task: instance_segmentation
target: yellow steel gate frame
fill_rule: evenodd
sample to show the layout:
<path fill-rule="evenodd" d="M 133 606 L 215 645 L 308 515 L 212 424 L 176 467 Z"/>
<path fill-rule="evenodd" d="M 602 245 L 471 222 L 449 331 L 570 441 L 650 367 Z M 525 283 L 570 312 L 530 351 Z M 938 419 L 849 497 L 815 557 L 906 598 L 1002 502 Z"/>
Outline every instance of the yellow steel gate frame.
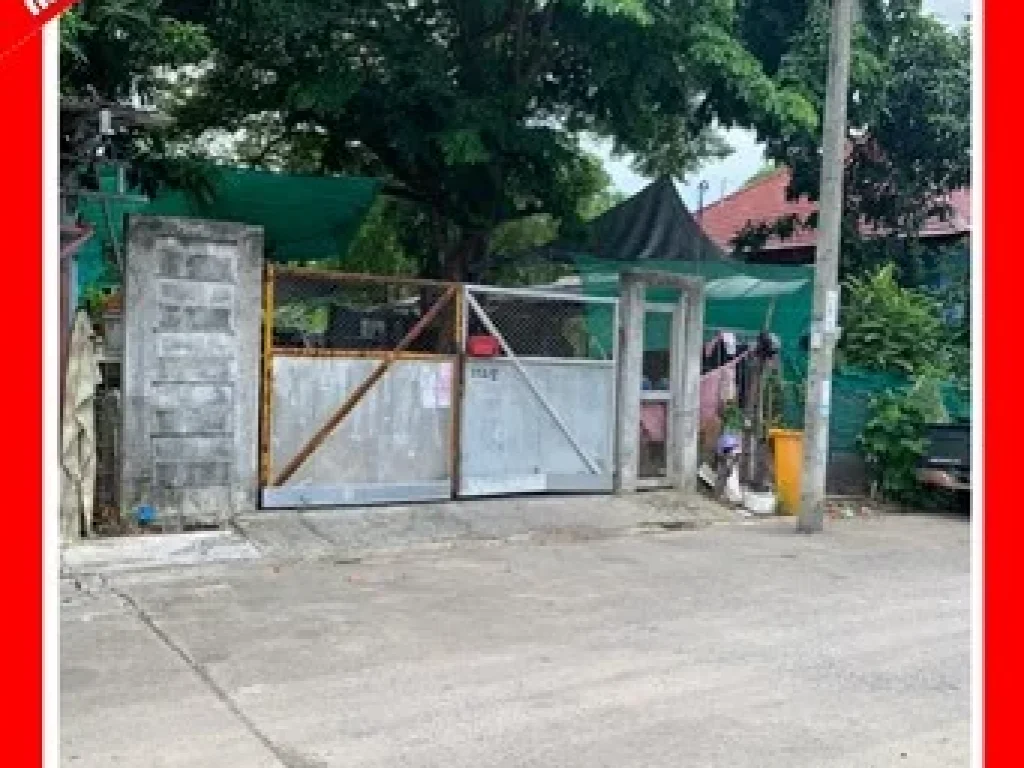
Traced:
<path fill-rule="evenodd" d="M 447 463 L 450 481 L 447 497 L 452 498 L 458 489 L 461 391 L 464 363 L 465 321 L 464 292 L 460 283 L 408 278 L 345 273 L 318 269 L 267 265 L 264 272 L 263 297 L 263 329 L 259 442 L 259 478 L 261 490 L 278 489 L 285 485 L 324 442 L 347 418 L 398 361 L 447 361 L 452 364 L 450 413 L 447 443 Z M 274 340 L 276 300 L 275 283 L 278 277 L 308 278 L 345 284 L 374 284 L 438 290 L 442 293 L 391 350 L 297 348 L 276 346 Z M 316 431 L 308 438 L 297 452 L 279 468 L 272 466 L 272 443 L 274 384 L 274 359 L 283 357 L 361 359 L 377 360 L 377 364 L 355 389 L 351 390 Z M 414 351 L 408 350 L 450 305 L 453 309 L 454 320 L 444 334 L 451 343 L 452 353 Z M 364 503 L 355 495 L 351 503 Z M 388 500 L 417 500 L 396 498 Z"/>

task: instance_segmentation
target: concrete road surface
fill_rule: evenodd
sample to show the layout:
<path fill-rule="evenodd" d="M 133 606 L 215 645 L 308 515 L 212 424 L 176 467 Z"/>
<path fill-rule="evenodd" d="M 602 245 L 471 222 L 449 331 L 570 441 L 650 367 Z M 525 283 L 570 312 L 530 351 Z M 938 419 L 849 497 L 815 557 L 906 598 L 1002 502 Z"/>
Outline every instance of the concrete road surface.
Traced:
<path fill-rule="evenodd" d="M 570 766 L 590 767 L 855 768 L 969 766 L 970 702 L 969 523 L 962 518 L 892 517 L 834 522 L 820 537 L 798 537 L 787 522 L 580 541 L 569 539 L 400 553 L 363 562 L 254 563 L 116 575 L 104 586 L 81 589 L 66 584 L 62 617 L 62 765 L 232 768 Z"/>

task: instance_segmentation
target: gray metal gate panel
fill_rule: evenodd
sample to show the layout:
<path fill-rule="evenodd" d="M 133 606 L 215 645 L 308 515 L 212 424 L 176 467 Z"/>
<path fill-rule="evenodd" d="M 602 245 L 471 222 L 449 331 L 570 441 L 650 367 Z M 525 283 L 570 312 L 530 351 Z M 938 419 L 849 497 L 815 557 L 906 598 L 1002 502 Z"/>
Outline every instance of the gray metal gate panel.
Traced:
<path fill-rule="evenodd" d="M 451 490 L 450 442 L 453 360 L 402 360 L 394 362 L 390 370 L 360 401 L 358 405 L 284 485 L 265 488 L 262 497 L 264 507 L 291 507 L 381 503 L 449 498 Z M 293 357 L 279 356 L 273 360 L 274 385 L 271 412 L 271 466 L 279 467 L 295 454 L 345 397 L 361 383 L 378 363 L 377 359 Z"/>
<path fill-rule="evenodd" d="M 264 508 L 360 505 L 451 499 L 454 485 L 456 422 L 458 415 L 458 347 L 462 293 L 455 284 L 405 278 L 347 274 L 313 269 L 269 267 L 265 284 L 263 405 L 261 417 L 261 501 Z"/>
<path fill-rule="evenodd" d="M 612 445 L 614 422 L 614 362 L 539 359 L 520 361 L 537 386 L 598 466 L 598 472 L 592 472 L 532 392 L 511 361 L 505 359 L 467 360 L 463 402 L 462 455 L 460 494 L 469 496 L 527 492 L 612 490 Z"/>
<path fill-rule="evenodd" d="M 467 288 L 467 317 L 473 317 L 502 343 L 504 356 L 490 359 L 466 358 L 463 388 L 460 453 L 459 494 L 467 497 L 518 493 L 610 491 L 613 487 L 613 449 L 616 375 L 614 331 L 598 359 L 521 355 L 513 346 L 530 344 L 530 333 L 501 329 L 476 298 L 521 302 L 543 308 L 548 301 L 579 306 L 593 302 L 605 308 L 612 330 L 616 327 L 617 301 L 515 289 L 510 290 L 472 286 Z M 538 331 L 545 320 L 538 318 Z"/>

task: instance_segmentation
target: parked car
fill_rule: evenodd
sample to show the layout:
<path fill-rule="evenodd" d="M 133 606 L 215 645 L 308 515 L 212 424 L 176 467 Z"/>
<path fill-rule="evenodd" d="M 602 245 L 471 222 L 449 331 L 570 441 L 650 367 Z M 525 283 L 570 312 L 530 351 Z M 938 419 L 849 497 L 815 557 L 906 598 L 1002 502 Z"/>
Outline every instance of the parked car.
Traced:
<path fill-rule="evenodd" d="M 971 424 L 966 423 L 930 425 L 927 429 L 928 448 L 919 465 L 917 472 L 919 481 L 926 486 L 955 492 L 966 500 L 970 499 L 971 479 Z"/>

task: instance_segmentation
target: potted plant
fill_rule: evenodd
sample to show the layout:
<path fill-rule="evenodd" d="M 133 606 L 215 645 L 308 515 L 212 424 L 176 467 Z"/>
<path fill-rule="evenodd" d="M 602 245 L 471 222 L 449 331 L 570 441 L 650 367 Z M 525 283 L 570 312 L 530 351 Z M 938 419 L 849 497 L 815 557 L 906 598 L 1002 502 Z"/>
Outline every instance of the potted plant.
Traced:
<path fill-rule="evenodd" d="M 102 311 L 104 315 L 119 314 L 122 312 L 122 293 L 120 288 L 117 288 L 104 295 Z"/>
<path fill-rule="evenodd" d="M 105 294 L 100 288 L 90 287 L 83 291 L 80 301 L 79 309 L 84 311 L 88 314 L 94 325 L 98 323 L 103 313 Z"/>
<path fill-rule="evenodd" d="M 741 436 L 746 424 L 746 417 L 742 410 L 735 401 L 731 401 L 725 405 L 722 415 L 722 434 L 725 435 Z"/>

